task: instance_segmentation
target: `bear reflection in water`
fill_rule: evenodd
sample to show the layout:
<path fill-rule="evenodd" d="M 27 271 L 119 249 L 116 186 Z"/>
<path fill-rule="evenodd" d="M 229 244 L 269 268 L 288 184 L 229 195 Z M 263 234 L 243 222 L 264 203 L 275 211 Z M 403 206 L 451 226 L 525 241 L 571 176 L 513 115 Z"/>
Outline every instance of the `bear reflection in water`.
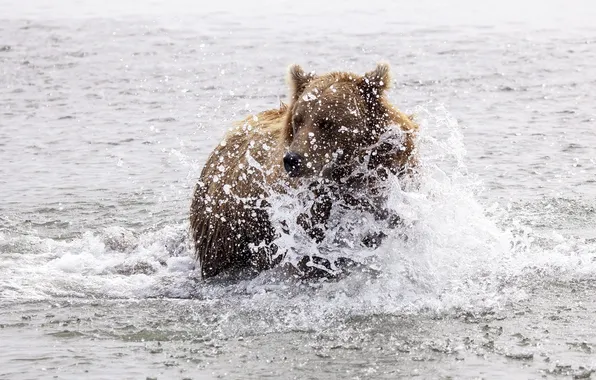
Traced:
<path fill-rule="evenodd" d="M 410 177 L 416 172 L 415 135 L 417 124 L 389 103 L 385 94 L 390 82 L 389 65 L 382 63 L 363 76 L 347 72 L 334 72 L 323 75 L 308 74 L 298 65 L 290 66 L 288 78 L 291 93 L 289 104 L 248 117 L 231 129 L 207 160 L 195 189 L 190 212 L 191 232 L 203 279 L 220 274 L 251 271 L 257 273 L 282 263 L 285 253 L 274 242 L 280 231 L 288 233 L 287 224 L 275 229 L 270 217 L 271 195 L 287 193 L 293 189 L 308 188 L 314 200 L 308 211 L 300 214 L 296 222 L 315 243 L 324 239 L 332 206 L 338 202 L 351 208 L 370 211 L 377 220 L 389 220 L 389 225 L 399 223 L 399 218 L 384 208 L 387 196 L 383 182 L 392 176 Z M 306 256 L 290 267 L 301 277 L 334 276 L 357 264 L 346 258 L 331 262 L 320 255 Z M 369 247 L 380 244 L 383 233 L 369 234 L 361 243 Z"/>

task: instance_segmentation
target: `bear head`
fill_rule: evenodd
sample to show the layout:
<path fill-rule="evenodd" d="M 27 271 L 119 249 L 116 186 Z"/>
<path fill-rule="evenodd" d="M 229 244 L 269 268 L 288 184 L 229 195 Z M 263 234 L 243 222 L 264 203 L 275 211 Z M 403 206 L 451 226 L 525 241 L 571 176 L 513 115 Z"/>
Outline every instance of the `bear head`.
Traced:
<path fill-rule="evenodd" d="M 336 180 L 350 172 L 367 148 L 376 144 L 389 127 L 390 117 L 384 94 L 390 83 L 389 64 L 379 63 L 374 70 L 360 76 L 352 73 L 336 72 L 318 76 L 313 73 L 306 73 L 299 65 L 292 65 L 289 70 L 288 80 L 291 90 L 291 101 L 285 127 L 284 139 L 288 149 L 283 158 L 284 168 L 291 177 L 319 177 Z"/>

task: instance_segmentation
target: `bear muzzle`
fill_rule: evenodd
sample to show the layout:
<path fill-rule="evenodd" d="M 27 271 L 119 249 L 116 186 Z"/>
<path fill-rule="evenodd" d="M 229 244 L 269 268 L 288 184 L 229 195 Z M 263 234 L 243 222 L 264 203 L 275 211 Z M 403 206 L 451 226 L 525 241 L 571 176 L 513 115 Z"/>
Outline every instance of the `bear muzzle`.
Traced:
<path fill-rule="evenodd" d="M 291 152 L 286 153 L 283 159 L 284 167 L 286 171 L 290 177 L 298 177 L 303 175 L 304 169 L 303 171 L 304 165 L 304 158 L 297 153 L 289 151 Z"/>

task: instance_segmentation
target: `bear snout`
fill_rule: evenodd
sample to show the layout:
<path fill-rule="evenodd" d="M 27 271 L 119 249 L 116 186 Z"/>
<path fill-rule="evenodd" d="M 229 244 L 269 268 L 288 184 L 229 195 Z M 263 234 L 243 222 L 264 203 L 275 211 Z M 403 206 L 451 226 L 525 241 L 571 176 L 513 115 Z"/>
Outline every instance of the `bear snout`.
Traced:
<path fill-rule="evenodd" d="M 297 177 L 302 175 L 303 169 L 303 164 L 304 160 L 302 156 L 297 153 L 293 152 L 289 152 L 285 154 L 283 159 L 284 167 L 286 171 L 290 177 Z"/>

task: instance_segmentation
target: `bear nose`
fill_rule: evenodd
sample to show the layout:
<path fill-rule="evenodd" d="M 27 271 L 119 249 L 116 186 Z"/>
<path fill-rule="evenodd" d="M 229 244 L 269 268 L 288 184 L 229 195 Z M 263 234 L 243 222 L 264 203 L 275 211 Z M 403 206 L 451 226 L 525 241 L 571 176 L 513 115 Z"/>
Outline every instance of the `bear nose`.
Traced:
<path fill-rule="evenodd" d="M 302 156 L 294 152 L 289 152 L 285 154 L 283 160 L 285 169 L 291 177 L 296 177 L 300 175 L 303 160 Z"/>

